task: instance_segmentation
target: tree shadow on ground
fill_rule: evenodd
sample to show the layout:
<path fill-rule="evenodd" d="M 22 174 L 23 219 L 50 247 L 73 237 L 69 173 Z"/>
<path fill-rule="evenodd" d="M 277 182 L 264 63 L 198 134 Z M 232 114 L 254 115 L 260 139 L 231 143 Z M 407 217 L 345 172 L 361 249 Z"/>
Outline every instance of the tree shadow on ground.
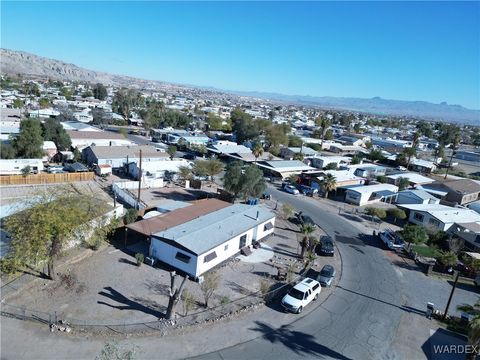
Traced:
<path fill-rule="evenodd" d="M 401 268 L 414 271 L 421 271 L 421 269 L 415 264 L 411 264 L 404 261 L 393 261 L 392 264 Z"/>
<path fill-rule="evenodd" d="M 349 245 L 349 247 L 350 247 L 356 251 L 362 254 L 365 254 L 365 252 L 357 247 L 358 246 L 353 245 Z"/>
<path fill-rule="evenodd" d="M 308 357 L 329 357 L 335 359 L 347 360 L 349 358 L 323 345 L 317 343 L 314 336 L 303 332 L 291 329 L 289 325 L 284 325 L 279 328 L 275 328 L 261 321 L 256 321 L 255 323 L 257 327 L 250 329 L 259 332 L 263 334 L 263 338 L 273 344 L 281 344 L 294 352 L 295 354 Z"/>
<path fill-rule="evenodd" d="M 234 291 L 235 291 L 243 295 L 250 295 L 254 293 L 252 290 L 246 288 L 235 282 L 231 281 L 227 281 L 226 284 L 229 287 Z"/>
<path fill-rule="evenodd" d="M 477 293 L 479 292 L 479 288 L 473 284 L 469 284 L 458 281 L 456 287 L 458 288 L 467 291 L 475 293 Z M 453 288 L 454 281 L 450 280 L 447 280 L 447 281 Z"/>
<path fill-rule="evenodd" d="M 365 220 L 361 218 L 360 217 L 348 214 L 342 213 L 340 215 L 345 218 L 349 220 L 358 222 L 362 222 Z"/>
<path fill-rule="evenodd" d="M 160 295 L 162 295 L 169 296 L 170 286 L 166 284 L 162 284 L 156 281 L 148 280 L 144 283 L 148 290 L 156 293 Z"/>
<path fill-rule="evenodd" d="M 272 249 L 275 255 L 281 254 L 282 255 L 292 257 L 296 259 L 298 258 L 298 256 L 297 252 L 294 252 L 281 249 L 278 249 L 276 245 L 272 247 Z"/>
<path fill-rule="evenodd" d="M 157 318 L 162 318 L 166 315 L 162 311 L 158 311 L 154 308 L 159 308 L 158 304 L 149 300 L 137 298 L 131 299 L 128 298 L 117 291 L 110 287 L 105 287 L 104 290 L 100 291 L 99 294 L 124 305 L 114 305 L 101 301 L 97 301 L 97 303 L 121 310 L 129 310 L 140 311 L 146 314 L 151 315 Z"/>
<path fill-rule="evenodd" d="M 137 266 L 137 263 L 126 258 L 121 258 L 117 260 L 119 261 L 118 262 L 127 264 Z"/>

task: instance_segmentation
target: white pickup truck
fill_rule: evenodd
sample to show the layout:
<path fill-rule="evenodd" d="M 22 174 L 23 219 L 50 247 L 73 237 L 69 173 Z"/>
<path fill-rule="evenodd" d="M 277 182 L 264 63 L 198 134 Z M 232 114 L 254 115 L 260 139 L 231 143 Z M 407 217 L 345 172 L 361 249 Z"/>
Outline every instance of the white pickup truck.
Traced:
<path fill-rule="evenodd" d="M 385 229 L 385 231 L 381 232 L 379 235 L 380 239 L 384 242 L 387 247 L 392 250 L 403 249 L 405 244 L 404 242 L 393 230 L 389 229 Z"/>

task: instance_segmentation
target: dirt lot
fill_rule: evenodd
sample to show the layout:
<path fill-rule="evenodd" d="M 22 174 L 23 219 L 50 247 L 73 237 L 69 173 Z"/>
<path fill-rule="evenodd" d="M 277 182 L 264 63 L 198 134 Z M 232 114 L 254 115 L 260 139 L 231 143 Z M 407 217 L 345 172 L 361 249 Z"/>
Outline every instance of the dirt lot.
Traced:
<path fill-rule="evenodd" d="M 90 324 L 116 324 L 153 321 L 163 317 L 168 301 L 168 293 L 170 277 L 166 270 L 145 265 L 138 267 L 134 258 L 122 249 L 109 246 L 82 261 L 71 266 L 63 272 L 63 277 L 55 282 L 46 280 L 31 288 L 13 294 L 4 300 L 9 304 L 51 313 L 56 313 L 60 318 Z M 262 249 L 253 251 L 252 255 L 243 259 L 232 259 L 217 270 L 220 276 L 220 285 L 208 304 L 212 307 L 224 302 L 233 301 L 260 290 L 260 284 L 265 281 L 272 285 L 277 282 L 274 277 L 277 273 L 277 266 L 293 264 L 297 272 L 302 268 L 302 264 L 298 259 L 300 234 L 296 225 L 290 222 L 278 219 L 275 234 L 266 240 Z M 187 281 L 186 290 L 195 295 L 196 307 L 190 313 L 203 311 L 203 296 L 198 283 Z M 340 271 L 339 259 L 321 257 L 316 260 L 313 268 L 318 271 L 325 263 L 334 263 Z M 181 301 L 176 312 L 183 314 L 183 305 Z M 129 250 L 138 251 L 139 244 Z M 320 229 L 315 235 L 320 235 Z M 146 245 L 141 245 L 146 250 Z"/>

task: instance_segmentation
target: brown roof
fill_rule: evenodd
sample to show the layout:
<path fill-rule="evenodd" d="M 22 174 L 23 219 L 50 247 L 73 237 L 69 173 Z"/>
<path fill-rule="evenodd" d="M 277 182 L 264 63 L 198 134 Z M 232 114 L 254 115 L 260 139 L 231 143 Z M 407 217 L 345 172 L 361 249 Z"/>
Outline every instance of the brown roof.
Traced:
<path fill-rule="evenodd" d="M 142 220 L 128 225 L 125 227 L 147 236 L 173 227 L 187 222 L 199 217 L 226 207 L 231 206 L 231 204 L 217 199 L 204 199 L 196 201 L 190 206 L 174 210 L 170 212 L 147 219 Z"/>
<path fill-rule="evenodd" d="M 125 139 L 125 137 L 121 134 L 112 132 L 100 131 L 77 131 L 67 130 L 68 135 L 73 139 Z"/>
<path fill-rule="evenodd" d="M 480 185 L 478 184 L 474 181 L 470 179 L 458 179 L 460 180 L 456 180 L 448 181 L 442 184 L 446 187 L 446 188 L 452 191 L 457 192 L 464 194 L 469 194 L 473 193 L 480 192 Z"/>

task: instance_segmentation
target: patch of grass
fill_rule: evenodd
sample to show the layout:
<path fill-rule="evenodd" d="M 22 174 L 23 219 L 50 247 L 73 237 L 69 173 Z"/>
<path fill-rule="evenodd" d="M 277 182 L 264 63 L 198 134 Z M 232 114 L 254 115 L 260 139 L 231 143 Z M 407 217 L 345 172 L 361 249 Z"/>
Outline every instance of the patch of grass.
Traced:
<path fill-rule="evenodd" d="M 420 245 L 413 245 L 412 248 L 419 256 L 435 258 L 436 253 L 435 249 L 428 246 Z"/>

